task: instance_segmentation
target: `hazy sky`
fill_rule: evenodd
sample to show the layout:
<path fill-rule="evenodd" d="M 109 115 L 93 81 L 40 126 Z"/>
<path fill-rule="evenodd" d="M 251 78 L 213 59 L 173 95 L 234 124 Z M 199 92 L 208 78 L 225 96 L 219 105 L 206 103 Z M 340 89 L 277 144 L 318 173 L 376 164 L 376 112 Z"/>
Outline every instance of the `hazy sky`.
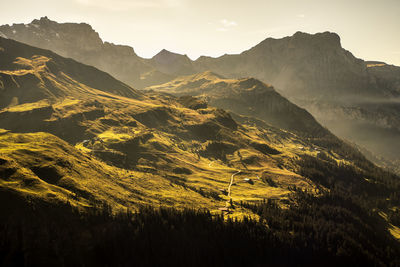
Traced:
<path fill-rule="evenodd" d="M 141 57 L 151 57 L 163 48 L 175 52 L 186 54 L 194 60 L 200 55 L 218 56 L 227 53 L 238 53 L 248 49 L 268 37 L 281 37 L 291 35 L 297 31 L 311 32 L 332 31 L 338 33 L 341 37 L 343 47 L 349 50 L 358 57 L 368 60 L 379 60 L 400 66 L 400 0 L 111 0 L 0 0 L 0 24 L 27 23 L 36 18 L 46 16 L 59 22 L 87 22 L 98 32 L 103 40 L 132 46 Z"/>

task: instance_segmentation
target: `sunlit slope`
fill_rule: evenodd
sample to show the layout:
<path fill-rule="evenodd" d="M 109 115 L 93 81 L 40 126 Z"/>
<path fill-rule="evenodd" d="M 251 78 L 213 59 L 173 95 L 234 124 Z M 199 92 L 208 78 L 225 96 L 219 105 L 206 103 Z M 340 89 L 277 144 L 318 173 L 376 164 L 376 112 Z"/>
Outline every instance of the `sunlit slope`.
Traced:
<path fill-rule="evenodd" d="M 42 102 L 20 105 L 4 109 L 0 113 L 1 125 L 9 125 L 8 129 L 21 132 L 46 131 L 57 135 L 75 145 L 72 153 L 63 154 L 68 158 L 75 153 L 97 163 L 99 172 L 93 167 L 90 172 L 82 171 L 86 181 L 91 181 L 92 187 L 87 190 L 93 198 L 108 202 L 115 206 L 134 206 L 140 203 L 154 204 L 161 203 L 165 205 L 178 206 L 206 207 L 213 210 L 224 207 L 229 198 L 225 195 L 232 173 L 242 170 L 235 178 L 231 196 L 234 201 L 245 200 L 261 200 L 265 198 L 285 199 L 289 192 L 288 187 L 295 185 L 313 190 L 313 183 L 295 173 L 296 166 L 293 162 L 298 157 L 296 152 L 316 154 L 311 144 L 306 152 L 303 143 L 296 135 L 284 137 L 284 132 L 271 128 L 271 132 L 239 125 L 224 111 L 211 108 L 196 110 L 186 108 L 172 98 L 165 97 L 161 101 L 145 102 L 128 99 L 101 99 L 84 101 L 70 98 L 53 104 Z M 61 155 L 47 138 L 48 134 L 40 133 L 31 138 L 37 142 L 26 142 L 22 151 L 15 152 L 14 138 L 10 137 L 6 139 L 7 148 L 1 154 L 15 159 L 19 165 L 29 165 L 28 158 L 23 156 L 37 150 L 36 145 L 43 144 L 47 149 L 49 162 L 43 161 L 35 155 L 44 166 L 51 166 L 58 160 L 52 156 Z M 81 161 L 74 161 L 67 166 L 72 169 L 80 169 Z M 82 203 L 87 203 L 82 190 L 78 190 L 77 196 L 83 197 Z M 15 138 L 28 138 L 31 134 L 17 134 Z M 64 187 L 44 180 L 43 185 Z M 55 194 L 65 200 L 70 193 Z M 75 184 L 81 186 L 81 180 L 74 178 Z M 272 137 L 270 142 L 265 141 L 266 134 Z M 15 153 L 21 153 L 19 158 L 13 157 Z M 35 196 L 42 197 L 47 195 L 40 194 Z M 12 135 L 8 132 L 4 137 Z"/>
<path fill-rule="evenodd" d="M 69 202 L 74 205 L 83 207 L 94 204 L 101 205 L 105 203 L 116 209 L 127 208 L 134 208 L 140 205 L 155 205 L 166 200 L 166 205 L 187 206 L 195 205 L 211 208 L 216 205 L 212 201 L 182 187 L 170 187 L 170 181 L 159 176 L 130 170 L 123 170 L 106 164 L 100 160 L 88 154 L 84 153 L 58 138 L 46 133 L 16 134 L 3 131 L 0 136 L 0 187 L 4 190 L 15 192 L 26 198 L 37 198 L 52 202 Z M 168 202 L 172 195 L 173 202 Z"/>
<path fill-rule="evenodd" d="M 89 89 L 80 87 L 83 84 L 88 87 L 97 88 L 97 92 L 89 92 L 92 94 L 111 93 L 122 96 L 133 98 L 141 98 L 142 94 L 138 92 L 107 74 L 93 67 L 82 64 L 71 59 L 61 57 L 50 51 L 29 46 L 12 40 L 0 38 L 0 108 L 30 102 L 35 102 L 42 99 L 53 100 L 67 96 L 84 97 Z"/>

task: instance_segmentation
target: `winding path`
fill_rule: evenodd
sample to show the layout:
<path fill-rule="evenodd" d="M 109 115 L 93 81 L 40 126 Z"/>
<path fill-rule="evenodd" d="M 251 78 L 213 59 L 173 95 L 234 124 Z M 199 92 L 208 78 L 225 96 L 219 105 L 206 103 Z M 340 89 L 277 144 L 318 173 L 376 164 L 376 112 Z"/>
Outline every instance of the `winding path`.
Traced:
<path fill-rule="evenodd" d="M 230 184 L 229 184 L 227 192 L 228 192 L 228 197 L 231 198 L 230 196 L 231 194 L 231 187 L 233 183 L 234 179 L 234 176 L 242 172 L 240 170 L 235 173 L 231 175 L 231 177 Z"/>

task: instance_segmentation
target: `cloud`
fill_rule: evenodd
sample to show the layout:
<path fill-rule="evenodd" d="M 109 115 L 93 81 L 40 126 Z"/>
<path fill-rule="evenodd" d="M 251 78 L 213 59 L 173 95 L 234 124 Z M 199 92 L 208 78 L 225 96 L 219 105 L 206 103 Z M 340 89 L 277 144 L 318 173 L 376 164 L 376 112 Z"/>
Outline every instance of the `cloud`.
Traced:
<path fill-rule="evenodd" d="M 226 19 L 224 19 L 220 20 L 220 21 L 224 27 L 232 27 L 237 26 L 237 23 L 234 21 L 230 21 Z"/>
<path fill-rule="evenodd" d="M 219 22 L 220 25 L 222 25 L 215 30 L 224 32 L 229 30 L 230 28 L 235 27 L 238 25 L 237 22 L 228 20 L 226 19 L 221 19 Z"/>
<path fill-rule="evenodd" d="M 111 10 L 117 11 L 134 9 L 143 8 L 168 8 L 180 6 L 180 0 L 112 0 L 114 1 L 106 0 L 75 0 L 78 4 L 89 7 L 94 7 Z"/>

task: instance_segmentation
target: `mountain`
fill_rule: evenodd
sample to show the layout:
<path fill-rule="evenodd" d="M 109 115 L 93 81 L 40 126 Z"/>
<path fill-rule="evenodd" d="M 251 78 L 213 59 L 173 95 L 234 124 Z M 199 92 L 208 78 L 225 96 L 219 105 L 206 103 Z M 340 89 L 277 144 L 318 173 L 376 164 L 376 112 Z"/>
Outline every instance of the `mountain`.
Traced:
<path fill-rule="evenodd" d="M 163 49 L 150 60 L 150 63 L 159 71 L 171 75 L 186 75 L 191 74 L 195 72 L 192 62 L 186 55 L 182 55 L 168 51 Z"/>
<path fill-rule="evenodd" d="M 378 89 L 372 86 L 367 68 L 362 60 L 355 58 L 352 54 L 341 47 L 339 36 L 334 33 L 326 32 L 313 35 L 301 32 L 297 32 L 292 36 L 279 39 L 268 38 L 252 48 L 238 55 L 227 55 L 217 58 L 201 57 L 195 62 L 198 69 L 211 70 L 229 77 L 251 75 L 264 81 L 268 81 L 292 99 L 298 98 L 303 99 L 312 96 L 312 100 L 319 100 L 328 99 L 341 102 L 359 101 L 366 96 L 376 96 L 391 92 L 382 88 Z"/>
<path fill-rule="evenodd" d="M 0 265 L 110 265 L 210 265 L 227 262 L 225 254 L 233 264 L 275 265 L 304 263 L 304 265 L 329 263 L 346 265 L 356 262 L 377 265 L 395 265 L 399 258 L 399 177 L 374 166 L 355 148 L 331 134 L 314 120 L 312 116 L 277 93 L 273 87 L 253 78 L 227 79 L 210 72 L 179 78 L 156 89 L 139 92 L 98 69 L 38 48 L 8 39 L 0 38 L 1 100 L 5 99 L 0 108 L 0 253 Z M 209 104 L 227 106 L 233 114 Z M 253 104 L 259 111 L 248 111 Z"/>

